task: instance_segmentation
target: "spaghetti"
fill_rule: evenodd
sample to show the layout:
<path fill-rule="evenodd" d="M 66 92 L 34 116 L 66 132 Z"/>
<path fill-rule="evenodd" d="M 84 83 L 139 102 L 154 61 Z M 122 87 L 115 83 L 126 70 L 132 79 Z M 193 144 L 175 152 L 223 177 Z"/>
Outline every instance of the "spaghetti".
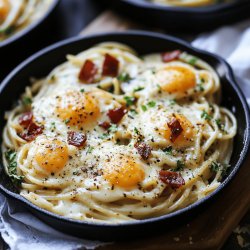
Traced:
<path fill-rule="evenodd" d="M 31 87 L 27 87 L 18 105 L 6 114 L 7 123 L 4 129 L 2 149 L 5 171 L 15 182 L 20 184 L 20 194 L 36 205 L 57 214 L 78 220 L 113 223 L 137 220 L 164 215 L 185 207 L 197 201 L 216 190 L 228 168 L 233 146 L 233 139 L 237 130 L 237 123 L 233 114 L 225 108 L 219 106 L 220 98 L 220 78 L 210 65 L 198 58 L 178 50 L 161 54 L 152 54 L 140 57 L 130 48 L 121 44 L 110 42 L 93 47 L 75 56 L 71 55 L 67 56 L 68 61 L 54 69 L 45 79 L 33 80 Z"/>

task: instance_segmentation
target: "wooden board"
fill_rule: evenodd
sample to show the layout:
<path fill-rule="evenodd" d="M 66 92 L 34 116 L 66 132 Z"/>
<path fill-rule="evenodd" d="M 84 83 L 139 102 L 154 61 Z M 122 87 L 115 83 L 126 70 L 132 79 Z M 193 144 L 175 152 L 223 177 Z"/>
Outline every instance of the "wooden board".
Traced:
<path fill-rule="evenodd" d="M 159 250 L 163 249 L 165 250 L 200 249 L 213 250 L 221 248 L 234 229 L 249 209 L 250 207 L 250 171 L 249 167 L 250 163 L 250 156 L 233 180 L 217 198 L 217 199 L 199 214 L 188 224 L 172 229 L 166 228 L 166 232 L 157 236 L 131 242 L 116 243 L 99 248 L 103 250 L 110 249 L 128 250 L 137 249 L 151 250 L 155 249 Z M 142 28 L 118 16 L 110 11 L 106 11 L 97 18 L 81 32 L 81 35 L 112 31 L 120 31 L 133 28 Z"/>

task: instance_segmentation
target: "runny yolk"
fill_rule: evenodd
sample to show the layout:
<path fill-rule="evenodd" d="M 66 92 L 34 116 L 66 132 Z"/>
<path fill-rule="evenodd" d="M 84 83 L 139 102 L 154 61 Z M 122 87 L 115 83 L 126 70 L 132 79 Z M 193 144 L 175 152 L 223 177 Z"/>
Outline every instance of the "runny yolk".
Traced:
<path fill-rule="evenodd" d="M 193 144 L 194 140 L 193 139 L 195 135 L 195 129 L 191 122 L 183 115 L 179 114 L 175 114 L 174 118 L 176 118 L 179 122 L 183 130 L 182 131 L 177 138 L 173 141 L 171 141 L 171 138 L 172 132 L 167 123 L 166 123 L 163 134 L 169 143 L 177 147 L 187 147 Z M 168 120 L 170 120 L 174 117 L 170 117 L 170 119 Z"/>
<path fill-rule="evenodd" d="M 104 177 L 110 184 L 124 188 L 131 188 L 133 187 L 143 180 L 145 175 L 144 171 L 141 166 L 132 159 L 124 156 L 119 156 L 113 158 L 106 162 L 106 163 L 103 170 L 104 174 Z"/>
<path fill-rule="evenodd" d="M 189 69 L 185 67 L 179 66 L 170 66 L 158 71 L 156 76 L 160 86 L 162 90 L 171 94 L 174 93 L 183 93 L 190 89 L 195 87 L 196 85 L 196 77 L 194 72 Z"/>
<path fill-rule="evenodd" d="M 82 93 L 79 91 L 73 90 L 71 90 L 66 92 L 64 96 L 59 96 L 57 100 L 58 100 L 58 103 L 56 107 L 56 112 L 58 115 L 67 125 L 72 126 L 84 127 L 87 126 L 96 121 L 100 113 L 100 111 L 97 98 L 92 94 L 90 93 Z"/>
<path fill-rule="evenodd" d="M 6 18 L 10 10 L 10 4 L 9 0 L 0 0 L 0 23 L 2 23 Z"/>
<path fill-rule="evenodd" d="M 41 142 L 40 142 L 37 148 L 35 159 L 37 163 L 40 167 L 48 172 L 53 173 L 51 172 L 55 173 L 60 171 L 63 169 L 67 162 L 69 157 L 68 148 L 66 144 L 66 143 L 56 139 L 51 141 L 47 139 Z"/>

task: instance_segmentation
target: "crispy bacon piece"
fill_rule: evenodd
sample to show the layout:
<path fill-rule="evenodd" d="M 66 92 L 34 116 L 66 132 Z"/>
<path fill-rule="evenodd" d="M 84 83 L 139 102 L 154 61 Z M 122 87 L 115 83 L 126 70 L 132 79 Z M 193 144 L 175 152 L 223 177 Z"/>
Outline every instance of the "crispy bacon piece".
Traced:
<path fill-rule="evenodd" d="M 90 60 L 86 60 L 81 69 L 78 77 L 81 81 L 88 83 L 92 83 L 94 81 L 95 75 L 96 75 L 98 70 L 95 64 Z"/>
<path fill-rule="evenodd" d="M 179 57 L 182 52 L 179 50 L 174 50 L 174 51 L 162 53 L 162 61 L 165 62 L 169 62 L 179 58 Z"/>
<path fill-rule="evenodd" d="M 82 133 L 73 131 L 69 131 L 67 134 L 67 136 L 68 144 L 71 145 L 78 147 L 80 147 L 84 146 L 85 143 L 87 139 L 86 135 Z"/>
<path fill-rule="evenodd" d="M 28 112 L 24 113 L 20 116 L 18 122 L 19 120 L 19 123 L 22 127 L 26 129 L 29 126 L 33 119 L 33 113 L 31 112 Z"/>
<path fill-rule="evenodd" d="M 103 65 L 102 74 L 104 76 L 109 76 L 116 77 L 118 75 L 119 67 L 119 61 L 114 57 L 109 54 L 106 54 L 105 57 Z"/>
<path fill-rule="evenodd" d="M 111 121 L 116 124 L 120 122 L 120 121 L 127 112 L 127 111 L 124 107 L 120 107 L 120 108 L 113 109 L 108 111 L 108 114 L 107 114 Z"/>
<path fill-rule="evenodd" d="M 183 128 L 182 128 L 180 123 L 179 120 L 174 117 L 173 117 L 169 123 L 167 123 L 167 124 L 171 131 L 170 141 L 173 142 L 175 141 L 182 132 L 183 130 Z"/>
<path fill-rule="evenodd" d="M 108 130 L 110 128 L 111 124 L 109 122 L 105 121 L 101 123 L 99 123 L 99 126 L 106 130 Z"/>
<path fill-rule="evenodd" d="M 180 173 L 170 171 L 166 170 L 161 170 L 159 173 L 159 177 L 161 181 L 162 181 L 166 184 L 168 184 L 171 188 L 175 189 L 179 188 L 184 185 L 185 185 L 185 181 L 181 175 Z"/>
<path fill-rule="evenodd" d="M 36 123 L 32 122 L 31 122 L 25 131 L 18 135 L 21 137 L 21 138 L 29 142 L 33 140 L 40 134 L 42 134 L 44 127 L 45 126 L 38 126 Z"/>
<path fill-rule="evenodd" d="M 142 159 L 147 160 L 149 157 L 151 153 L 152 148 L 150 146 L 143 142 L 138 142 L 134 144 L 134 148 L 135 147 L 142 158 Z"/>

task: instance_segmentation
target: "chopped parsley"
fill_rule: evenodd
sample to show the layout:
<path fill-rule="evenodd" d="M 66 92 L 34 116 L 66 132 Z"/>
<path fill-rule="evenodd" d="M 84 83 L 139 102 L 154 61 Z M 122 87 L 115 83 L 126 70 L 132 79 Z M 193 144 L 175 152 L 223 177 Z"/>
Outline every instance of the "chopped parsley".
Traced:
<path fill-rule="evenodd" d="M 172 146 L 168 146 L 167 148 L 163 149 L 163 152 L 167 155 L 172 155 L 172 150 L 173 150 Z"/>
<path fill-rule="evenodd" d="M 156 106 L 156 102 L 154 101 L 149 101 L 147 105 L 148 105 L 148 107 L 152 108 Z"/>
<path fill-rule="evenodd" d="M 65 119 L 64 122 L 66 124 L 68 124 L 70 121 L 70 119 Z"/>
<path fill-rule="evenodd" d="M 93 153 L 91 152 L 95 149 L 93 148 L 95 147 L 89 146 L 87 150 L 86 154 Z"/>
<path fill-rule="evenodd" d="M 135 98 L 130 96 L 125 96 L 124 98 L 126 102 L 126 105 L 127 107 L 133 105 L 135 101 Z"/>
<path fill-rule="evenodd" d="M 225 131 L 224 127 L 225 127 L 223 123 L 222 125 L 222 121 L 219 119 L 215 119 L 215 121 L 217 125 L 220 130 Z"/>
<path fill-rule="evenodd" d="M 52 132 L 56 129 L 55 122 L 52 122 L 51 125 L 51 130 Z"/>
<path fill-rule="evenodd" d="M 130 115 L 135 115 L 139 113 L 134 109 L 131 109 L 129 112 L 132 114 Z"/>
<path fill-rule="evenodd" d="M 116 124 L 112 124 L 109 128 L 108 131 L 112 133 L 114 133 L 118 130 L 118 126 Z"/>
<path fill-rule="evenodd" d="M 120 74 L 117 78 L 120 82 L 129 82 L 131 79 L 132 81 L 132 79 L 128 73 L 124 73 Z"/>
<path fill-rule="evenodd" d="M 138 92 L 144 89 L 144 87 L 138 87 L 134 89 L 133 92 Z"/>
<path fill-rule="evenodd" d="M 98 137 L 101 139 L 106 139 L 110 136 L 109 135 L 108 133 L 105 133 L 101 135 Z"/>
<path fill-rule="evenodd" d="M 147 107 L 144 105 L 142 105 L 141 108 L 144 112 L 147 111 Z"/>
<path fill-rule="evenodd" d="M 81 88 L 83 89 L 80 89 L 80 92 L 83 93 L 85 92 L 85 89 Z"/>
<path fill-rule="evenodd" d="M 201 118 L 206 119 L 204 120 L 210 121 L 212 118 L 204 109 L 201 115 Z"/>
<path fill-rule="evenodd" d="M 22 102 L 24 106 L 28 106 L 32 104 L 32 99 L 29 97 L 25 96 L 22 98 Z"/>
<path fill-rule="evenodd" d="M 8 163 L 8 174 L 11 179 L 12 183 L 18 186 L 20 185 L 24 177 L 22 176 L 17 175 L 17 167 L 16 156 L 16 152 L 13 150 L 10 149 L 5 152 L 5 156 Z"/>
<path fill-rule="evenodd" d="M 216 172 L 221 172 L 222 177 L 226 175 L 228 170 L 230 166 L 229 164 L 225 164 L 219 163 L 215 161 L 213 161 L 210 166 L 210 168 L 211 172 L 218 173 Z"/>
<path fill-rule="evenodd" d="M 185 163 L 183 161 L 179 160 L 177 160 L 177 166 L 173 171 L 177 172 L 178 171 L 182 171 L 184 169 L 185 165 Z"/>
<path fill-rule="evenodd" d="M 139 131 L 135 126 L 134 131 L 137 135 L 140 135 L 140 132 Z"/>
<path fill-rule="evenodd" d="M 195 66 L 198 60 L 199 59 L 195 57 L 191 57 L 187 62 L 188 63 L 194 66 Z"/>
<path fill-rule="evenodd" d="M 199 83 L 198 85 L 197 83 L 197 87 L 198 91 L 202 92 L 206 89 L 204 89 L 204 85 L 201 83 Z"/>

